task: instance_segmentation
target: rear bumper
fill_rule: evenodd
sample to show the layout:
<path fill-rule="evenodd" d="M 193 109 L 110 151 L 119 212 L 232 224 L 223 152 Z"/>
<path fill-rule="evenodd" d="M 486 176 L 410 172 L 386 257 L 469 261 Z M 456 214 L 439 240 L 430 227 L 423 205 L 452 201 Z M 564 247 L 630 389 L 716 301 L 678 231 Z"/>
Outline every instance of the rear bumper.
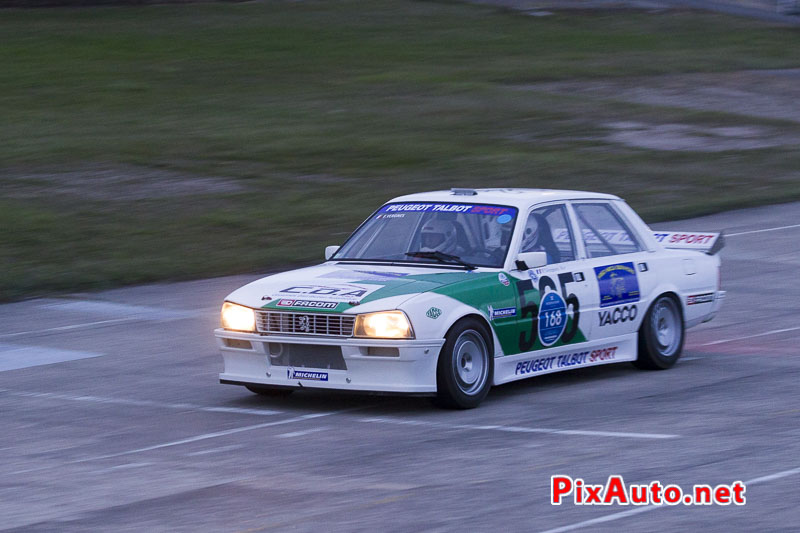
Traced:
<path fill-rule="evenodd" d="M 249 384 L 358 391 L 405 393 L 436 393 L 436 367 L 439 352 L 445 339 L 423 340 L 393 340 L 262 335 L 227 331 L 223 329 L 216 329 L 215 336 L 224 360 L 224 370 L 219 376 L 221 382 L 244 385 Z M 304 350 L 313 350 L 313 346 L 340 349 L 345 368 L 327 368 L 320 364 L 315 367 L 292 366 L 276 363 L 280 359 L 269 354 L 271 345 L 302 345 Z M 376 352 L 391 355 L 369 355 Z"/>
<path fill-rule="evenodd" d="M 712 303 L 712 307 L 711 311 L 707 317 L 702 322 L 707 322 L 713 319 L 716 315 L 720 309 L 724 300 L 726 295 L 726 291 L 716 291 L 714 295 L 714 299 Z"/>

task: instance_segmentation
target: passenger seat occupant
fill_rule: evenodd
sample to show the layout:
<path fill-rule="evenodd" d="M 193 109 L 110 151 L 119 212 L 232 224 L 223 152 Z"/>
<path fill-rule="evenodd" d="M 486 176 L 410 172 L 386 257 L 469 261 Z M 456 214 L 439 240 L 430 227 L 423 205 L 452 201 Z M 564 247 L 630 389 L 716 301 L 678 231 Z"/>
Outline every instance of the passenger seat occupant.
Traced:
<path fill-rule="evenodd" d="M 523 237 L 521 252 L 533 252 L 542 251 L 547 253 L 547 264 L 556 263 L 561 261 L 560 253 L 553 239 L 551 230 L 549 225 L 545 218 L 541 215 L 533 212 L 528 219 Z"/>
<path fill-rule="evenodd" d="M 452 222 L 440 220 L 432 220 L 425 223 L 421 231 L 421 250 L 426 252 L 439 251 L 445 253 L 452 254 L 456 251 L 457 243 L 456 229 Z"/>

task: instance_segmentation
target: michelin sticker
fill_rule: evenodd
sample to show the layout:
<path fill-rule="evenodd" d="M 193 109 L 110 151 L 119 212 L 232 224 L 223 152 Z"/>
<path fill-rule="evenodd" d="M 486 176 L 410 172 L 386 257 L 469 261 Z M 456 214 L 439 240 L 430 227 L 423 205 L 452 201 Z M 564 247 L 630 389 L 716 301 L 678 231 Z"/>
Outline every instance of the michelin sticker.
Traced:
<path fill-rule="evenodd" d="M 292 285 L 278 291 L 274 296 L 278 298 L 300 298 L 318 301 L 339 302 L 347 302 L 361 299 L 378 290 L 384 287 L 384 285 L 360 284 L 351 284 L 328 284 L 324 285 L 304 284 Z"/>
<path fill-rule="evenodd" d="M 328 381 L 328 372 L 310 371 L 300 369 L 296 369 L 292 367 L 287 367 L 287 378 L 291 380 L 297 379 L 298 380 L 324 381 Z"/>
<path fill-rule="evenodd" d="M 598 282 L 600 295 L 600 307 L 606 307 L 635 302 L 639 301 L 640 297 L 640 293 L 636 271 L 632 262 L 626 262 L 594 268 Z"/>
<path fill-rule="evenodd" d="M 566 304 L 563 298 L 556 292 L 552 291 L 548 291 L 542 299 L 540 305 L 540 309 L 538 323 L 539 339 L 543 346 L 550 346 L 556 342 L 561 336 L 565 329 L 567 320 L 566 309 Z"/>
<path fill-rule="evenodd" d="M 511 307 L 495 309 L 490 304 L 487 308 L 490 320 L 494 321 L 495 319 L 502 318 L 512 317 L 516 316 L 517 312 L 516 307 Z"/>

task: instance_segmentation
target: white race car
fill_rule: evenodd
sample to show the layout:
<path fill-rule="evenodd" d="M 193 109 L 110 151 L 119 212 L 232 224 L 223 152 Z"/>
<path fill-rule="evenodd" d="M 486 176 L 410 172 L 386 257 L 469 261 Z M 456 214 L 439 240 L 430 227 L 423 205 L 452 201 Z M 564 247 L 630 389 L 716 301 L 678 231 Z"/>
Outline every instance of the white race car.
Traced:
<path fill-rule="evenodd" d="M 259 394 L 284 394 L 300 388 L 333 389 L 432 395 L 445 407 L 474 408 L 485 398 L 491 386 L 556 371 L 627 361 L 647 370 L 673 367 L 681 354 L 686 328 L 712 319 L 721 305 L 719 250 L 723 243 L 721 233 L 653 232 L 621 198 L 605 194 L 573 191 L 518 189 L 457 189 L 401 196 L 380 207 L 340 247 L 328 246 L 323 264 L 265 277 L 231 293 L 222 306 L 222 327 L 214 331 L 225 362 L 220 382 L 241 385 Z"/>

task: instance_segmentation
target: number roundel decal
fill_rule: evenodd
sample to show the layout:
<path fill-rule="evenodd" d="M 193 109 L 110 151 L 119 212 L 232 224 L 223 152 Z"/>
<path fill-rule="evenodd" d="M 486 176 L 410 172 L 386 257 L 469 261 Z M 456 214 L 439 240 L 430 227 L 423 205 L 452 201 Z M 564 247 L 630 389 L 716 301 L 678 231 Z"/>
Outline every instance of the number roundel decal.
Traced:
<path fill-rule="evenodd" d="M 544 346 L 549 346 L 555 343 L 561 336 L 566 326 L 567 320 L 566 304 L 563 298 L 556 292 L 552 291 L 548 291 L 541 300 L 538 324 L 538 330 L 540 342 Z"/>

